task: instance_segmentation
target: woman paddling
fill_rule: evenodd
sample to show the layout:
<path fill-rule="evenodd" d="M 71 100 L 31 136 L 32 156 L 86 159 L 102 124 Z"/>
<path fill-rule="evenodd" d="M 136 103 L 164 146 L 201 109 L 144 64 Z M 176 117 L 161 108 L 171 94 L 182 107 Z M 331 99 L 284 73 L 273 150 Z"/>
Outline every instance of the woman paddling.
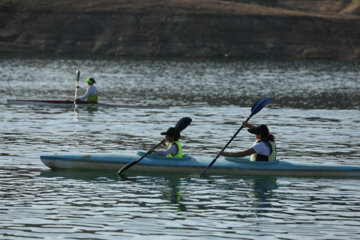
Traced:
<path fill-rule="evenodd" d="M 179 141 L 180 136 L 180 132 L 173 127 L 170 127 L 166 132 L 162 132 L 161 135 L 165 135 L 165 137 L 162 141 L 162 144 L 165 149 L 166 150 L 151 150 L 148 152 L 154 152 L 157 154 L 169 157 L 174 157 L 181 158 L 182 156 L 182 149 L 181 145 Z M 168 145 L 165 143 L 169 143 Z"/>
<path fill-rule="evenodd" d="M 244 151 L 236 152 L 224 152 L 226 151 L 219 152 L 219 155 L 229 157 L 241 157 L 250 156 L 250 161 L 274 161 L 276 158 L 276 150 L 275 139 L 273 135 L 269 131 L 268 127 L 265 125 L 261 125 L 256 127 L 243 121 L 242 126 L 250 129 L 247 131 L 255 135 L 256 140 L 252 147 Z"/>
<path fill-rule="evenodd" d="M 88 87 L 86 92 L 83 96 L 76 99 L 76 101 L 77 103 L 81 101 L 91 102 L 96 103 L 98 102 L 98 91 L 94 84 L 96 83 L 94 79 L 93 78 L 90 78 L 83 80 L 88 83 Z"/>

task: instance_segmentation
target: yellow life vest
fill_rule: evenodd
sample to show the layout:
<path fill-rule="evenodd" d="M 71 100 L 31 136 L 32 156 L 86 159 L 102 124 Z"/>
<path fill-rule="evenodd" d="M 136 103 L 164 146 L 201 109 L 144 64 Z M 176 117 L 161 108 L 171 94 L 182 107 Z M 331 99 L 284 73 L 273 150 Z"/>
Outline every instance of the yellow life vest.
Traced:
<path fill-rule="evenodd" d="M 90 94 L 86 99 L 87 102 L 98 102 L 98 94 Z"/>
<path fill-rule="evenodd" d="M 271 148 L 271 150 L 270 148 L 271 154 L 268 156 L 263 155 L 255 153 L 250 156 L 250 161 L 275 161 L 276 159 L 276 147 L 275 142 L 271 141 L 263 141 L 264 142 L 269 144 Z M 255 143 L 261 142 L 263 140 L 257 140 Z"/>
<path fill-rule="evenodd" d="M 168 149 L 175 143 L 176 145 L 178 150 L 176 155 L 174 157 L 171 153 L 165 156 L 169 157 L 173 157 L 180 158 L 182 157 L 182 149 L 181 145 L 179 141 L 175 141 L 173 142 L 172 142 L 168 145 L 166 149 Z"/>

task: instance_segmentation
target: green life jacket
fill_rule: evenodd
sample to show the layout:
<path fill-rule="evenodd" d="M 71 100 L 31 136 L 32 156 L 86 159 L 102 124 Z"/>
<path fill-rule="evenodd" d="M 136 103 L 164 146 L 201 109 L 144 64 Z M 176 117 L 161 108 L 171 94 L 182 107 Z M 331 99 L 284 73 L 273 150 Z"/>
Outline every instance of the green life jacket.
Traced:
<path fill-rule="evenodd" d="M 87 102 L 98 102 L 98 94 L 90 94 L 86 99 Z"/>
<path fill-rule="evenodd" d="M 171 153 L 165 156 L 169 157 L 173 157 L 180 158 L 182 157 L 182 149 L 181 145 L 179 141 L 175 141 L 173 142 L 172 142 L 168 145 L 166 149 L 168 149 L 175 143 L 177 147 L 177 151 L 178 150 L 176 155 L 174 157 Z"/>
<path fill-rule="evenodd" d="M 250 156 L 250 161 L 275 161 L 276 159 L 276 147 L 275 142 L 271 141 L 263 141 L 265 143 L 269 145 L 270 147 L 271 154 L 268 156 L 263 155 L 255 153 Z M 254 143 L 258 143 L 262 141 L 262 140 L 258 140 Z"/>

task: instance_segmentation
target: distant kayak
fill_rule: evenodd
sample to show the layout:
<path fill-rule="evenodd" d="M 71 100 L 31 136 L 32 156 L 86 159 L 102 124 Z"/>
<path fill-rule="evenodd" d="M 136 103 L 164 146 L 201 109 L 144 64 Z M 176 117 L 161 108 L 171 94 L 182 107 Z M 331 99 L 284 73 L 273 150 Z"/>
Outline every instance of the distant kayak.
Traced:
<path fill-rule="evenodd" d="M 220 157 L 210 170 L 208 170 L 207 175 L 266 175 L 279 176 L 302 177 L 360 177 L 360 167 L 356 166 L 328 165 L 322 164 L 316 164 L 294 163 L 277 160 L 273 162 L 253 162 L 246 158 L 226 158 Z M 136 154 L 95 154 L 73 155 L 49 155 L 40 157 L 41 161 L 48 167 L 52 169 L 56 169 L 113 170 L 115 175 L 118 170 L 126 164 L 137 159 L 146 153 L 140 152 Z M 200 174 L 205 167 L 207 167 L 212 158 L 200 157 L 194 157 L 186 155 L 182 158 L 172 158 L 161 156 L 154 154 L 150 154 L 127 171 L 136 171 L 156 173 L 169 173 Z"/>
<path fill-rule="evenodd" d="M 73 107 L 74 105 L 74 101 L 72 100 L 12 100 L 8 99 L 7 102 L 8 104 L 19 105 L 35 105 L 46 106 L 65 107 Z M 76 105 L 81 106 L 92 106 L 96 107 L 125 108 L 147 108 L 166 109 L 170 108 L 168 106 L 150 105 L 133 105 L 119 104 L 103 103 L 97 102 L 99 103 L 89 102 L 78 102 L 80 103 L 76 103 Z"/>

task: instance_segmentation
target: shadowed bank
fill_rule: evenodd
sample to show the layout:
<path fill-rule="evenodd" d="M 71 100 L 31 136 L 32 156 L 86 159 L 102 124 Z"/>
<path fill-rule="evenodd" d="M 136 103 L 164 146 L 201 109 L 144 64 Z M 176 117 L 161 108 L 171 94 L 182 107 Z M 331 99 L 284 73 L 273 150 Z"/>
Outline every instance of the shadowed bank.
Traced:
<path fill-rule="evenodd" d="M 31 1 L 9 0 L 0 0 L 0 53 L 74 55 L 137 56 L 172 57 L 217 57 L 262 58 L 311 59 L 342 59 L 351 60 L 360 58 L 360 21 L 358 1 L 331 0 L 325 1 L 316 0 L 308 1 L 281 0 L 257 1 L 239 0 L 235 1 L 205 0 L 148 1 L 142 0 L 131 1 L 125 0 L 55 1 L 35 0 Z"/>

